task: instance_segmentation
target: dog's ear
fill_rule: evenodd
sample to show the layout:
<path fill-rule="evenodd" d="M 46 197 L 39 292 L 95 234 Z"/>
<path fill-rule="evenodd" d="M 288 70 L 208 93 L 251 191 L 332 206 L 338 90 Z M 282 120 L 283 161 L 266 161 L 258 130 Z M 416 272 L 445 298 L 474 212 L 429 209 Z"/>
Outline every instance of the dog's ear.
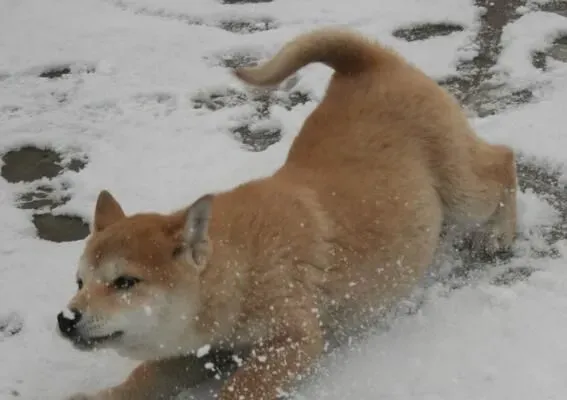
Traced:
<path fill-rule="evenodd" d="M 126 217 L 125 214 L 121 206 L 111 194 L 106 190 L 102 190 L 98 196 L 95 208 L 93 228 L 95 232 L 101 231 L 110 225 Z"/>
<path fill-rule="evenodd" d="M 181 234 L 183 243 L 183 250 L 192 260 L 198 269 L 202 269 L 207 263 L 211 251 L 210 247 L 208 231 L 212 210 L 212 203 L 214 196 L 210 194 L 206 194 L 198 199 L 183 212 L 183 225 Z"/>

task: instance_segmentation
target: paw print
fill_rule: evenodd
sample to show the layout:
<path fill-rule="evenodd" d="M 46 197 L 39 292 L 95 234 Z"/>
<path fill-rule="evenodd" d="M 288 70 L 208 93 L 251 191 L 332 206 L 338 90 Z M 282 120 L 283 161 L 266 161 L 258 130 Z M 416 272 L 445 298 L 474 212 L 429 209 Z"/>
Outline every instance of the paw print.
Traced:
<path fill-rule="evenodd" d="M 0 172 L 1 176 L 10 183 L 24 182 L 29 184 L 29 190 L 20 194 L 16 205 L 23 209 L 32 210 L 32 221 L 36 228 L 38 237 L 42 239 L 57 242 L 62 242 L 80 240 L 89 235 L 89 225 L 79 217 L 71 215 L 56 215 L 52 213 L 54 209 L 68 202 L 71 198 L 64 192 L 69 188 L 62 184 L 58 187 L 52 180 L 49 184 L 33 184 L 37 181 L 47 178 L 51 180 L 67 170 L 78 172 L 86 166 L 86 160 L 74 158 L 65 162 L 63 155 L 51 149 L 44 149 L 32 146 L 27 146 L 22 148 L 9 151 L 2 156 L 4 164 Z"/>
<path fill-rule="evenodd" d="M 247 91 L 232 88 L 216 89 L 208 91 L 204 90 L 192 96 L 192 103 L 194 108 L 213 112 L 225 108 L 230 108 L 252 103 L 254 111 L 247 119 L 247 121 L 230 129 L 230 133 L 250 151 L 262 151 L 281 140 L 281 130 L 278 123 L 272 120 L 270 110 L 273 105 L 278 105 L 290 110 L 299 105 L 305 104 L 312 100 L 309 93 L 296 89 L 284 90 L 251 90 Z M 219 58 L 220 64 L 228 68 L 234 68 L 245 65 L 253 65 L 258 61 L 253 55 L 238 53 L 230 53 Z M 294 86 L 297 79 L 291 80 Z"/>

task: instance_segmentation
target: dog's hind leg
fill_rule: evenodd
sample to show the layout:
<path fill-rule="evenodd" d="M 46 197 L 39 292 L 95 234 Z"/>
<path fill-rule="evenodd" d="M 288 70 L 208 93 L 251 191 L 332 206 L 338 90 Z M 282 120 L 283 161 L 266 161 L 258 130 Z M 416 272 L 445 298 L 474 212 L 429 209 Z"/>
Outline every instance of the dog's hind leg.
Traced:
<path fill-rule="evenodd" d="M 467 235 L 471 242 L 471 249 L 474 253 L 493 256 L 501 252 L 509 251 L 516 236 L 516 198 L 517 182 L 514 152 L 509 147 L 498 145 L 492 145 L 482 142 L 477 142 L 470 150 L 470 160 L 456 160 L 454 166 L 458 163 L 458 167 L 445 170 L 441 185 L 440 193 L 445 206 L 447 215 L 458 225 L 462 225 L 471 228 Z"/>

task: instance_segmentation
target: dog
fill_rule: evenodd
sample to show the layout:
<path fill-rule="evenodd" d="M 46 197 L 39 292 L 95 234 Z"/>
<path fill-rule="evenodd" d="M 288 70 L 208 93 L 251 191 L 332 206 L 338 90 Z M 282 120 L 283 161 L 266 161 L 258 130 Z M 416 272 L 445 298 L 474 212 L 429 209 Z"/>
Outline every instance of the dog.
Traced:
<path fill-rule="evenodd" d="M 58 314 L 59 332 L 79 349 L 112 348 L 121 355 L 143 361 L 123 383 L 91 395 L 78 393 L 68 399 L 110 400 L 170 398 L 203 378 L 194 355 L 203 349 L 248 349 L 248 355 L 220 389 L 219 400 L 274 400 L 312 370 L 324 352 L 326 338 L 354 325 L 364 326 L 412 292 L 431 266 L 444 225 L 451 224 L 470 231 L 473 245 L 491 254 L 512 248 L 516 235 L 516 173 L 514 152 L 506 145 L 490 144 L 476 135 L 455 98 L 396 52 L 349 29 L 325 27 L 298 35 L 262 65 L 234 69 L 234 75 L 247 85 L 273 88 L 310 63 L 322 63 L 334 70 L 323 99 L 306 119 L 290 148 L 285 162 L 272 176 L 243 183 L 227 191 L 205 194 L 186 207 L 168 214 L 142 213 L 127 216 L 118 202 L 107 190 L 99 192 L 92 227 L 77 269 L 78 290 L 67 306 L 71 312 Z"/>

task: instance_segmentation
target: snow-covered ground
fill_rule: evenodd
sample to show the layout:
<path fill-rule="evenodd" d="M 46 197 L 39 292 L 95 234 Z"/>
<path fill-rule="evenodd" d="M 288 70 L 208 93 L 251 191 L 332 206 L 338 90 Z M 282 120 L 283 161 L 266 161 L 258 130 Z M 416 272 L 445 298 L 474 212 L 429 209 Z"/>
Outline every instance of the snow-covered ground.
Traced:
<path fill-rule="evenodd" d="M 130 213 L 146 210 L 168 211 L 189 203 L 206 191 L 226 189 L 248 179 L 268 174 L 281 165 L 292 139 L 324 90 L 330 71 L 321 65 L 310 66 L 301 72 L 298 87 L 314 100 L 290 109 L 274 104 L 268 125 L 282 129 L 282 140 L 262 152 L 249 152 L 230 134 L 230 129 L 250 121 L 255 111 L 248 101 L 214 111 L 192 107 L 195 95 L 243 89 L 220 63 L 223 56 L 242 52 L 263 58 L 298 33 L 319 25 L 347 24 L 392 46 L 437 80 L 457 75 L 457 62 L 475 57 L 480 11 L 471 0 L 276 0 L 271 3 L 224 5 L 218 0 L 0 0 L 0 154 L 28 144 L 50 147 L 68 156 L 86 156 L 89 162 L 81 172 L 68 171 L 50 180 L 11 184 L 0 178 L 0 319 L 22 327 L 18 334 L 9 336 L 7 328 L 0 330 L 0 399 L 62 399 L 73 392 L 94 390 L 121 381 L 135 364 L 112 353 L 79 353 L 56 335 L 56 315 L 75 290 L 74 273 L 82 242 L 56 243 L 36 239 L 30 211 L 15 207 L 15 196 L 29 186 L 47 184 L 65 191 L 72 198 L 54 212 L 79 215 L 90 222 L 97 193 L 104 188 L 111 190 Z M 489 267 L 467 285 L 453 291 L 440 284 L 431 285 L 418 312 L 397 318 L 385 329 L 327 362 L 326 372 L 302 389 L 298 399 L 503 400 L 566 399 L 567 387 L 567 241 L 561 240 L 549 247 L 542 235 L 560 219 L 558 209 L 546 198 L 528 190 L 518 194 L 522 239 L 509 265 Z M 526 7 L 519 10 L 520 18 L 503 29 L 503 50 L 495 68 L 501 80 L 516 88 L 532 87 L 536 96 L 531 103 L 474 121 L 480 134 L 490 141 L 508 143 L 525 156 L 558 169 L 564 184 L 567 158 L 567 64 L 549 59 L 545 73 L 531 66 L 530 52 L 542 50 L 561 34 L 567 33 L 567 18 Z M 407 42 L 391 35 L 396 29 L 426 22 L 447 22 L 463 26 L 462 31 L 426 40 Z M 221 29 L 223 22 L 238 20 L 269 21 L 272 29 L 242 35 Z M 508 268 L 529 266 L 538 271 L 509 285 L 494 285 L 491 278 Z M 57 81 L 39 78 L 38 73 L 55 65 L 70 65 L 72 73 Z"/>

